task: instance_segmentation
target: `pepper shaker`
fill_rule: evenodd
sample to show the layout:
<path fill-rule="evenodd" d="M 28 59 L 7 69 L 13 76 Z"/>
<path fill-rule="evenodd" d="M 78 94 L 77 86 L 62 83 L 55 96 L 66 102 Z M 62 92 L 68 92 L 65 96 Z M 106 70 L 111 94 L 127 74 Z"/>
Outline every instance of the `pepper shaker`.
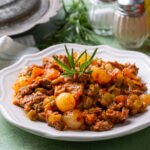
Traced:
<path fill-rule="evenodd" d="M 105 36 L 112 35 L 113 33 L 112 31 L 113 17 L 115 11 L 116 5 L 116 0 L 89 0 L 89 19 L 91 23 L 91 25 L 93 29 L 97 34 Z"/>
<path fill-rule="evenodd" d="M 144 0 L 118 0 L 118 10 L 116 10 L 114 17 L 114 33 L 120 44 L 127 48 L 135 49 L 141 47 L 148 36 L 148 31 L 147 16 L 145 10 L 144 4 Z"/>
<path fill-rule="evenodd" d="M 148 24 L 149 36 L 150 38 L 150 0 L 145 0 L 145 5 L 148 18 Z"/>

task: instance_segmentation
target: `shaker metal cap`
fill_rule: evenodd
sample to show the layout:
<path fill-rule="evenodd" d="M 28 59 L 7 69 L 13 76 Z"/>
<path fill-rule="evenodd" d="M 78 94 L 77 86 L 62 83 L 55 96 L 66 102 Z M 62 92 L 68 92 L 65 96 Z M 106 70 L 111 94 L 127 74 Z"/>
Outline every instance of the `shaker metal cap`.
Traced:
<path fill-rule="evenodd" d="M 144 13 L 145 13 L 145 11 L 144 0 L 118 0 L 119 10 L 125 14 L 132 16 L 136 16 L 141 15 Z"/>

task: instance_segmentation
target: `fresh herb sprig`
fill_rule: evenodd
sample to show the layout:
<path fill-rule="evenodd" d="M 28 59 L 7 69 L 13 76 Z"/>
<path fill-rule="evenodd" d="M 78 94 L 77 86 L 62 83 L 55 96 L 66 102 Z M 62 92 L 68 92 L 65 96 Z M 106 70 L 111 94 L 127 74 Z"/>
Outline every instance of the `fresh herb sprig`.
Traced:
<path fill-rule="evenodd" d="M 66 45 L 65 44 L 65 49 L 69 63 L 69 65 L 65 64 L 61 61 L 55 56 L 53 56 L 53 58 L 60 66 L 64 71 L 65 72 L 61 75 L 70 76 L 72 76 L 76 74 L 80 75 L 85 74 L 91 74 L 92 71 L 91 70 L 87 70 L 87 69 L 91 63 L 93 59 L 96 54 L 98 49 L 96 48 L 93 53 L 91 57 L 88 60 L 87 57 L 87 50 L 83 51 L 77 58 L 78 59 L 74 60 L 74 50 L 72 49 L 70 54 L 69 51 Z M 83 55 L 84 57 L 85 55 L 85 61 L 81 64 L 80 65 L 79 61 Z M 76 67 L 78 64 L 78 70 Z"/>
<path fill-rule="evenodd" d="M 54 35 L 49 34 L 43 38 L 41 42 L 39 42 L 38 47 L 41 49 L 45 48 L 51 45 L 61 43 L 76 43 L 92 45 L 96 45 L 100 44 L 100 41 L 98 39 L 98 35 L 93 32 L 91 27 L 91 23 L 89 21 L 88 16 L 88 12 L 87 7 L 83 0 L 73 0 L 71 5 L 70 6 L 64 5 L 63 6 L 65 14 L 65 15 L 64 19 L 57 20 L 58 23 L 59 21 L 59 24 L 54 24 L 59 26 L 57 31 L 52 34 Z M 64 3 L 64 0 L 61 1 Z"/>

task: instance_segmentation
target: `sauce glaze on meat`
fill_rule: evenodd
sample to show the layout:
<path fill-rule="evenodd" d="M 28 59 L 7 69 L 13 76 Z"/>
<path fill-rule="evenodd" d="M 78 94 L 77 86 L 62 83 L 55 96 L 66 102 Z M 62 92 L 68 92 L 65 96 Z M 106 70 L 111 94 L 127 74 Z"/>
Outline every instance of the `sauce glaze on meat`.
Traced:
<path fill-rule="evenodd" d="M 31 120 L 36 120 L 46 122 L 51 126 L 59 130 L 84 130 L 101 131 L 108 130 L 112 129 L 115 124 L 122 123 L 126 121 L 129 116 L 146 111 L 147 107 L 150 103 L 150 98 L 149 94 L 145 94 L 147 89 L 146 84 L 142 82 L 141 78 L 137 76 L 138 72 L 138 68 L 133 64 L 128 63 L 124 64 L 121 64 L 117 62 L 104 61 L 100 59 L 94 59 L 88 68 L 92 70 L 92 74 L 82 74 L 80 75 L 76 74 L 73 76 L 62 76 L 63 70 L 54 60 L 53 57 L 47 57 L 43 59 L 43 63 L 41 66 L 35 65 L 35 64 L 23 69 L 20 73 L 13 87 L 14 91 L 14 98 L 13 103 L 23 108 L 27 115 Z M 69 66 L 68 58 L 64 55 L 58 55 L 57 58 Z M 75 66 L 78 68 L 78 65 Z M 84 61 L 83 59 L 80 61 Z"/>

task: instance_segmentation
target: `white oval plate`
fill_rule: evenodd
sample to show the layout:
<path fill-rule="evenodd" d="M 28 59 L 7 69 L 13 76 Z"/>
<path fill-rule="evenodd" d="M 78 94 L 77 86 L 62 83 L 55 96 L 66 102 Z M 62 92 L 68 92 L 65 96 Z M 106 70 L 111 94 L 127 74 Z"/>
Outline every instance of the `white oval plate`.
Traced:
<path fill-rule="evenodd" d="M 56 54 L 64 53 L 64 44 L 59 44 L 61 45 L 56 45 L 48 48 L 40 52 L 35 54 L 31 54 L 23 57 L 15 64 L 0 71 L 0 109 L 5 119 L 16 126 L 22 129 L 37 135 L 48 138 L 60 140 L 73 141 L 91 141 L 107 139 L 113 138 L 129 134 L 137 131 L 149 126 L 150 124 L 150 110 L 144 113 L 130 118 L 123 124 L 118 125 L 111 130 L 107 131 L 100 132 L 86 131 L 59 131 L 47 125 L 46 123 L 30 121 L 25 115 L 24 111 L 20 108 L 12 104 L 12 100 L 13 96 L 12 86 L 17 77 L 18 74 L 22 67 L 27 66 L 34 63 L 41 64 L 43 57 Z M 95 48 L 99 48 L 97 53 L 97 57 L 99 57 L 105 60 L 116 61 L 123 63 L 127 62 L 134 63 L 139 67 L 139 75 L 143 80 L 143 81 L 147 83 L 148 89 L 148 93 L 150 93 L 150 61 L 149 57 L 141 53 L 137 52 L 121 50 L 117 50 L 105 45 L 97 46 L 86 46 L 75 44 L 66 44 L 69 49 L 74 48 L 76 51 L 80 52 L 87 48 L 88 53 L 92 53 Z"/>

